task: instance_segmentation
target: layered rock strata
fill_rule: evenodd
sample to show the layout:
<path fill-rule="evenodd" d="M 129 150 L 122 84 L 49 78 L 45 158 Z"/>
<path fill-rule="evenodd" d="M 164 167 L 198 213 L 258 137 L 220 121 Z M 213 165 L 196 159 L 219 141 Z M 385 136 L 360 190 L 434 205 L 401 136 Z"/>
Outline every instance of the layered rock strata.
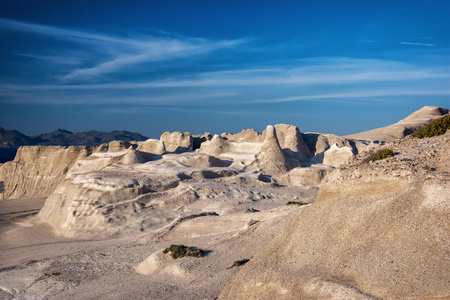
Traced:
<path fill-rule="evenodd" d="M 93 147 L 77 146 L 66 147 L 56 146 L 24 146 L 19 148 L 15 159 L 2 165 L 0 169 L 0 177 L 5 183 L 5 198 L 34 197 L 47 197 L 53 192 L 59 183 L 63 181 L 65 176 L 70 168 L 81 158 L 87 157 L 94 150 Z"/>

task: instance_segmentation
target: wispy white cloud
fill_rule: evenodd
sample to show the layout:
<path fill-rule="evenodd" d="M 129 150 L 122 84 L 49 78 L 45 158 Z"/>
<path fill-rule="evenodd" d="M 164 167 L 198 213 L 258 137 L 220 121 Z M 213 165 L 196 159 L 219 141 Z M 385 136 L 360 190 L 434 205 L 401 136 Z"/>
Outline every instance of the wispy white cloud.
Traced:
<path fill-rule="evenodd" d="M 409 89 L 395 89 L 373 90 L 360 90 L 352 92 L 336 93 L 315 94 L 289 97 L 280 98 L 264 99 L 248 100 L 247 103 L 281 103 L 285 102 L 306 101 L 324 100 L 335 99 L 345 99 L 381 97 L 404 96 L 421 96 L 425 95 L 434 96 L 450 96 L 450 90 L 435 90 L 431 91 L 423 89 L 412 90 L 408 88 Z"/>
<path fill-rule="evenodd" d="M 419 67 L 404 63 L 393 61 L 343 58 L 317 58 L 300 61 L 301 66 L 293 66 L 289 67 L 283 66 L 268 68 L 255 68 L 209 72 L 197 73 L 188 75 L 180 75 L 158 80 L 151 80 L 136 82 L 129 82 L 90 84 L 36 85 L 29 85 L 25 86 L 4 84 L 3 88 L 15 89 L 40 90 L 126 90 L 163 88 L 209 88 L 267 86 L 274 88 L 280 85 L 290 85 L 294 87 L 320 85 L 332 86 L 370 83 L 395 82 L 409 82 L 432 79 L 450 79 L 447 67 L 431 68 Z"/>
<path fill-rule="evenodd" d="M 22 85 L 12 84 L 0 84 L 0 102 L 65 103 L 92 105 L 122 104 L 135 105 L 159 105 L 187 107 L 194 103 L 198 104 L 211 105 L 220 103 L 238 105 L 242 104 L 275 103 L 302 101 L 344 101 L 348 99 L 366 98 L 379 99 L 385 97 L 428 96 L 450 96 L 448 85 L 450 75 L 446 66 L 430 68 L 421 67 L 401 62 L 370 59 L 338 58 L 311 58 L 296 62 L 297 66 L 279 66 L 197 73 L 189 76 L 176 76 L 160 80 L 150 80 L 139 82 L 131 82 L 84 84 Z"/>
<path fill-rule="evenodd" d="M 90 60 L 90 67 L 80 66 L 69 71 L 63 74 L 59 74 L 58 78 L 66 81 L 87 79 L 121 71 L 128 67 L 140 64 L 188 57 L 202 54 L 206 54 L 219 49 L 231 48 L 241 44 L 247 42 L 247 39 L 226 40 L 212 40 L 200 38 L 160 36 L 141 35 L 134 37 L 116 36 L 80 30 L 67 29 L 54 26 L 50 26 L 30 23 L 0 18 L 0 28 L 4 30 L 18 31 L 35 35 L 51 37 L 57 40 L 63 40 L 82 45 L 85 49 L 86 60 Z M 45 56 L 33 54 L 28 54 L 29 57 L 41 58 L 45 59 Z"/>
<path fill-rule="evenodd" d="M 407 45 L 422 46 L 430 47 L 434 47 L 438 46 L 436 44 L 426 43 L 409 42 L 400 42 L 399 44 L 403 45 Z"/>
<path fill-rule="evenodd" d="M 218 40 L 172 36 L 168 34 L 122 36 L 14 21 L 0 18 L 0 30 L 18 31 L 38 38 L 45 37 L 70 43 L 56 43 L 56 49 L 45 48 L 43 52 L 19 51 L 13 54 L 24 56 L 50 64 L 58 73 L 59 81 L 49 81 L 39 84 L 0 84 L 0 102 L 31 103 L 65 103 L 87 105 L 127 104 L 131 107 L 150 105 L 162 105 L 186 109 L 193 103 L 212 107 L 216 103 L 238 105 L 242 104 L 275 103 L 302 101 L 345 101 L 345 99 L 394 97 L 426 95 L 446 96 L 450 94 L 448 84 L 450 77 L 448 66 L 433 67 L 392 60 L 351 58 L 347 57 L 314 57 L 256 64 L 232 64 L 218 65 L 218 60 L 200 60 L 197 66 L 184 73 L 177 71 L 177 59 L 205 55 L 220 49 L 238 48 L 249 41 L 248 39 Z M 140 77 L 136 70 L 150 68 L 162 60 L 168 72 L 154 76 Z M 109 111 L 109 113 L 133 113 L 131 109 Z M 127 73 L 133 76 L 123 76 L 121 81 L 112 75 Z M 429 44 L 401 42 L 406 45 L 435 45 Z"/>
<path fill-rule="evenodd" d="M 16 55 L 40 60 L 57 64 L 80 65 L 83 61 L 83 59 L 78 57 L 72 56 L 64 56 L 44 55 L 40 55 L 25 53 L 13 53 Z"/>

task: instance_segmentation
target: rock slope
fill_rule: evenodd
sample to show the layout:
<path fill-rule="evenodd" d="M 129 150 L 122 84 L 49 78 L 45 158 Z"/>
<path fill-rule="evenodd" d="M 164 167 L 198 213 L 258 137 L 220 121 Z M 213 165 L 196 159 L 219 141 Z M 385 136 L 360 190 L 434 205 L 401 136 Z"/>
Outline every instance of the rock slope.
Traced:
<path fill-rule="evenodd" d="M 426 106 L 414 112 L 404 119 L 392 125 L 355 134 L 344 136 L 349 139 L 368 140 L 391 141 L 395 139 L 404 137 L 417 131 L 441 117 L 449 114 L 449 110 L 444 108 L 433 106 Z"/>
<path fill-rule="evenodd" d="M 5 198 L 34 197 L 47 197 L 53 192 L 59 183 L 63 181 L 65 176 L 68 171 L 78 159 L 88 156 L 93 150 L 93 147 L 76 146 L 69 147 L 51 146 L 47 147 L 41 146 L 24 146 L 19 149 L 14 160 L 7 162 L 0 167 L 0 177 L 5 183 Z"/>
<path fill-rule="evenodd" d="M 233 279 L 222 292 L 219 299 L 295 299 L 305 298 L 354 299 L 397 299 L 401 298 L 416 299 L 448 297 L 450 293 L 450 264 L 448 257 L 450 246 L 450 169 L 450 132 L 443 136 L 424 140 L 409 138 L 385 144 L 396 153 L 393 157 L 371 163 L 367 162 L 370 153 L 362 154 L 348 166 L 335 170 L 326 177 L 313 204 L 301 211 L 288 228 L 265 249 L 253 258 Z"/>

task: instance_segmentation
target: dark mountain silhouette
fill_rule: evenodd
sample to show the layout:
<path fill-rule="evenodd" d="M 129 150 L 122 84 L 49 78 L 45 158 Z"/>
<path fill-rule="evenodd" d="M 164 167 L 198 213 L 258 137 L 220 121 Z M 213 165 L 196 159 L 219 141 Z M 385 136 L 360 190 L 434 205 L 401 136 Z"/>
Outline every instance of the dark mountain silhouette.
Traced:
<path fill-rule="evenodd" d="M 87 146 L 96 146 L 104 143 L 108 143 L 113 140 L 132 141 L 141 141 L 149 139 L 141 134 L 127 131 L 117 131 L 117 130 L 109 132 L 91 131 L 75 133 L 62 129 L 58 129 L 53 132 L 32 136 L 27 136 L 15 130 L 6 130 L 0 127 L 0 147 L 12 147 L 17 148 L 21 146 L 32 145 L 42 145 L 47 146 L 51 145 L 68 146 L 86 145 Z"/>
<path fill-rule="evenodd" d="M 34 143 L 33 138 L 30 137 L 23 134 L 18 131 L 14 130 L 6 130 L 0 127 L 0 147 L 17 148 L 24 145 L 33 145 Z"/>
<path fill-rule="evenodd" d="M 0 163 L 2 163 L 14 159 L 14 157 L 18 147 L 23 146 L 36 145 L 49 146 L 53 145 L 60 146 L 78 146 L 82 145 L 89 146 L 95 146 L 115 140 L 130 141 L 143 141 L 149 138 L 140 134 L 122 130 L 122 131 L 101 132 L 92 130 L 90 131 L 75 133 L 62 129 L 58 129 L 53 132 L 32 136 L 27 136 L 16 130 L 7 130 L 0 127 Z"/>
<path fill-rule="evenodd" d="M 47 146 L 52 145 L 69 146 L 74 145 L 74 146 L 78 145 L 95 146 L 115 140 L 130 141 L 142 141 L 148 139 L 148 138 L 140 134 L 127 131 L 120 131 L 102 132 L 93 130 L 85 132 L 73 133 L 69 131 L 61 129 L 58 129 L 53 132 L 34 136 L 30 137 L 35 141 L 36 141 L 35 145 L 43 145 Z"/>

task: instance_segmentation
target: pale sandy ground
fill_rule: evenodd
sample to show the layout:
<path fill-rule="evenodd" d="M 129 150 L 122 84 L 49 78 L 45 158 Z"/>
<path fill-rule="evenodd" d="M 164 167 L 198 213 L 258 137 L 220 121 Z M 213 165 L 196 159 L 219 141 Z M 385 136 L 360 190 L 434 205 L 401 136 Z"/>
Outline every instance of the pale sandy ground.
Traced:
<path fill-rule="evenodd" d="M 241 267 L 228 268 L 237 260 L 249 259 L 267 245 L 303 207 L 285 205 L 286 201 L 280 201 L 279 207 L 273 207 L 250 213 L 239 213 L 222 216 L 207 216 L 184 221 L 155 241 L 146 233 L 100 240 L 77 238 L 70 239 L 53 235 L 50 227 L 45 224 L 36 224 L 36 216 L 25 216 L 30 213 L 35 213 L 43 203 L 43 199 L 14 199 L 0 202 L 0 293 L 0 299 L 215 299 L 234 275 Z M 200 258 L 186 258 L 174 260 L 161 252 L 172 243 L 193 246 L 206 250 L 207 256 Z M 304 201 L 311 202 L 315 196 L 315 191 L 310 191 Z M 134 268 L 141 264 L 140 272 L 148 275 L 139 275 Z M 250 226 L 253 219 L 260 222 Z"/>

